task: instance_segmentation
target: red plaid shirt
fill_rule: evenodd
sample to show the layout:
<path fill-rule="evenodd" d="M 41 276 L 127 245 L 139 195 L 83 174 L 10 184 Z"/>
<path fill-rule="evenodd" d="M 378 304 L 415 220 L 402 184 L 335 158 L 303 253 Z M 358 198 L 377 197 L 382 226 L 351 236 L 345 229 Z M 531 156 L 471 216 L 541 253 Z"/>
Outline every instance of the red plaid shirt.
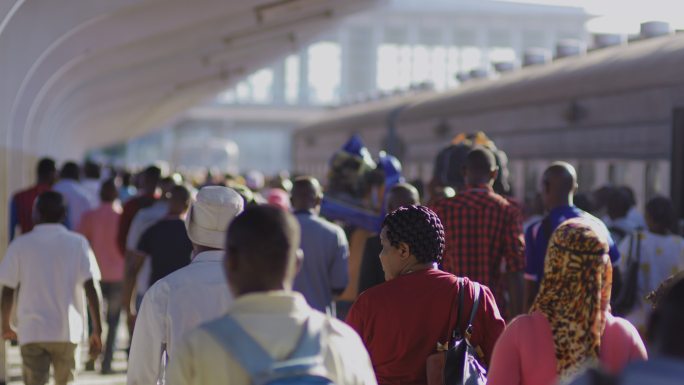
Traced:
<path fill-rule="evenodd" d="M 476 186 L 458 194 L 454 197 L 438 201 L 432 209 L 439 217 L 444 227 L 446 244 L 442 265 L 442 269 L 458 276 L 464 276 L 490 287 L 496 293 L 501 289 L 499 280 L 503 260 L 506 272 L 518 272 L 523 270 L 525 261 L 524 250 L 524 238 L 519 209 L 503 197 L 497 194 L 488 186 Z"/>
<path fill-rule="evenodd" d="M 37 185 L 16 193 L 11 200 L 10 213 L 10 231 L 9 240 L 11 241 L 15 235 L 16 225 L 20 226 L 21 234 L 24 234 L 31 231 L 34 225 L 33 220 L 33 208 L 34 202 L 39 195 L 51 189 L 51 186 L 47 184 L 37 184 Z"/>
<path fill-rule="evenodd" d="M 125 256 L 126 250 L 126 242 L 128 233 L 135 216 L 141 209 L 149 207 L 156 201 L 157 197 L 150 195 L 143 195 L 132 198 L 124 204 L 119 223 L 117 238 L 117 244 L 122 255 Z"/>

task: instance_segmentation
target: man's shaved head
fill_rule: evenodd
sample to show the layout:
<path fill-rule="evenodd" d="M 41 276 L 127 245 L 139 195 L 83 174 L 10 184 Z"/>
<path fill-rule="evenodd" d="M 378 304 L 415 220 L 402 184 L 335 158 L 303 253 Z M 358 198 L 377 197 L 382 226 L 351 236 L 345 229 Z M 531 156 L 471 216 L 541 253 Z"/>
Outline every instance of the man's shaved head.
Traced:
<path fill-rule="evenodd" d="M 497 176 L 498 168 L 495 155 L 487 148 L 479 146 L 475 146 L 467 155 L 464 170 L 466 184 L 473 185 L 492 183 Z"/>
<path fill-rule="evenodd" d="M 576 172 L 573 166 L 566 162 L 554 162 L 546 169 L 543 175 L 543 182 L 552 184 L 560 190 L 564 192 L 569 193 L 573 191 L 577 184 L 577 177 Z"/>
<path fill-rule="evenodd" d="M 549 210 L 560 205 L 572 204 L 572 196 L 577 188 L 577 175 L 574 167 L 570 163 L 558 161 L 551 164 L 545 171 L 542 178 L 542 194 L 545 206 Z"/>
<path fill-rule="evenodd" d="M 399 183 L 392 187 L 387 194 L 386 201 L 386 210 L 388 213 L 393 211 L 402 206 L 415 205 L 420 205 L 420 199 L 418 191 L 414 186 L 406 183 Z"/>
<path fill-rule="evenodd" d="M 291 201 L 294 211 L 303 210 L 307 210 L 314 209 L 319 206 L 323 195 L 321 186 L 316 178 L 308 176 L 295 178 L 291 193 Z"/>

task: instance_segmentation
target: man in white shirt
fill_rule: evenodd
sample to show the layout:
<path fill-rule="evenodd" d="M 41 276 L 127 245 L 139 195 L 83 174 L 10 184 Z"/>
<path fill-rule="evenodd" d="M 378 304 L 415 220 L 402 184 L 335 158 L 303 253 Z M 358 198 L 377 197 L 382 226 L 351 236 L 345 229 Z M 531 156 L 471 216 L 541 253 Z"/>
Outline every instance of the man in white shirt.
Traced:
<path fill-rule="evenodd" d="M 54 184 L 52 189 L 62 195 L 67 208 L 67 223 L 70 229 L 75 229 L 79 228 L 80 220 L 84 213 L 97 207 L 97 202 L 92 201 L 88 193 L 80 183 L 80 168 L 75 162 L 66 162 L 63 166 L 60 172 L 60 178 L 58 182 Z"/>
<path fill-rule="evenodd" d="M 157 383 L 157 379 L 163 376 L 164 366 L 162 359 L 165 353 L 173 360 L 175 346 L 186 332 L 209 320 L 213 319 L 225 313 L 232 301 L 223 272 L 222 266 L 225 232 L 228 225 L 243 209 L 244 202 L 241 196 L 232 189 L 220 186 L 208 186 L 201 189 L 186 218 L 187 235 L 193 244 L 193 258 L 190 264 L 161 279 L 151 286 L 143 299 L 143 303 L 137 316 L 130 353 L 127 381 L 129 385 L 145 385 Z"/>
<path fill-rule="evenodd" d="M 83 166 L 83 175 L 84 177 L 81 182 L 81 185 L 87 194 L 91 203 L 95 205 L 96 207 L 100 205 L 100 189 L 103 181 L 101 178 L 102 171 L 100 165 L 88 159 Z"/>
<path fill-rule="evenodd" d="M 676 225 L 675 211 L 669 198 L 659 196 L 651 199 L 646 205 L 646 214 L 647 230 L 631 233 L 620 243 L 620 253 L 624 256 L 619 262 L 619 272 L 623 274 L 622 281 L 623 287 L 627 287 L 629 277 L 628 273 L 630 262 L 639 260 L 639 271 L 636 278 L 636 292 L 634 305 L 624 317 L 629 321 L 645 336 L 646 334 L 647 322 L 653 310 L 653 306 L 645 300 L 646 295 L 656 289 L 661 282 L 671 275 L 684 270 L 684 239 L 672 231 Z M 612 294 L 619 297 L 620 293 Z"/>
<path fill-rule="evenodd" d="M 225 340 L 214 335 L 213 330 L 228 330 L 228 326 L 234 321 L 267 354 L 277 361 L 285 359 L 297 348 L 305 326 L 316 325 L 320 343 L 319 360 L 314 360 L 319 374 L 340 385 L 375 385 L 376 381 L 369 356 L 360 338 L 349 326 L 310 307 L 302 295 L 292 291 L 293 281 L 303 254 L 299 251 L 300 228 L 296 218 L 291 214 L 277 208 L 265 206 L 250 207 L 232 222 L 228 229 L 224 267 L 229 287 L 236 299 L 226 315 L 208 323 L 188 333 L 171 357 L 167 385 L 212 385 L 216 384 L 245 385 L 253 383 L 246 370 L 239 362 L 249 361 L 252 357 L 240 354 L 238 348 L 229 354 L 224 347 Z"/>
<path fill-rule="evenodd" d="M 89 339 L 91 357 L 96 357 L 102 348 L 99 291 L 100 272 L 93 253 L 86 238 L 68 230 L 61 224 L 66 213 L 64 201 L 60 193 L 49 191 L 37 197 L 34 213 L 34 220 L 37 224 L 32 231 L 16 239 L 9 245 L 5 257 L 0 264 L 0 283 L 3 287 L 1 306 L 3 339 L 17 340 L 21 347 L 24 381 L 26 385 L 42 385 L 47 383 L 51 363 L 54 368 L 55 384 L 62 385 L 73 380 L 75 367 L 75 353 L 77 345 L 83 338 L 86 326 L 83 296 L 84 288 L 94 328 Z M 14 292 L 19 287 L 17 314 L 18 332 L 14 331 L 10 322 L 10 315 L 14 300 Z"/>
<path fill-rule="evenodd" d="M 603 218 L 604 223 L 608 227 L 615 242 L 619 244 L 627 237 L 635 231 L 646 227 L 646 223 L 644 218 L 635 207 L 636 202 L 633 191 L 627 186 L 611 187 L 606 205 L 606 214 Z"/>

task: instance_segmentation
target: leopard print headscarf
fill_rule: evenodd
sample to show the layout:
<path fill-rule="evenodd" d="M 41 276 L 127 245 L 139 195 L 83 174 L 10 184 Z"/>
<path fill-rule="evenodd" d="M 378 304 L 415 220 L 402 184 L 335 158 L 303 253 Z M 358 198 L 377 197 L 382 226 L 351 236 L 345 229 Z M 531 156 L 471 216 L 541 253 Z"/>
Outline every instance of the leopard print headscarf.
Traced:
<path fill-rule="evenodd" d="M 572 377 L 586 366 L 598 362 L 601 335 L 605 326 L 607 309 L 609 303 L 612 278 L 612 268 L 607 254 L 608 250 L 607 242 L 593 230 L 594 223 L 589 219 L 575 218 L 562 223 L 553 233 L 546 254 L 544 273 L 539 292 L 531 309 L 543 313 L 551 325 L 557 361 L 557 372 L 561 380 Z"/>

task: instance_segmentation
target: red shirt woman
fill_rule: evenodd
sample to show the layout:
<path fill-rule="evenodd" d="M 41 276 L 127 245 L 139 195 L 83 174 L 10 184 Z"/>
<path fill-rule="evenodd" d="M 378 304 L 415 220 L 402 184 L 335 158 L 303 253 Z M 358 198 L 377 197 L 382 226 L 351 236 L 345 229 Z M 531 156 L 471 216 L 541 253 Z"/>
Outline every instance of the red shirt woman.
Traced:
<path fill-rule="evenodd" d="M 383 385 L 400 384 L 410 384 L 423 385 L 427 383 L 426 362 L 428 356 L 436 352 L 437 344 L 445 344 L 456 325 L 458 296 L 457 276 L 435 269 L 434 265 L 440 261 L 444 248 L 444 232 L 440 220 L 434 212 L 424 206 L 405 206 L 389 214 L 385 219 L 380 236 L 382 247 L 380 258 L 387 282 L 369 289 L 360 295 L 348 314 L 347 321 L 359 334 L 368 349 L 379 384 Z M 488 288 L 482 286 L 482 295 L 475 319 L 471 342 L 480 347 L 484 355 L 483 364 L 487 365 L 496 340 L 505 326 L 492 294 Z M 473 306 L 474 287 L 468 279 L 463 279 L 465 286 L 464 314 L 469 314 Z M 463 331 L 465 324 L 458 328 Z"/>

